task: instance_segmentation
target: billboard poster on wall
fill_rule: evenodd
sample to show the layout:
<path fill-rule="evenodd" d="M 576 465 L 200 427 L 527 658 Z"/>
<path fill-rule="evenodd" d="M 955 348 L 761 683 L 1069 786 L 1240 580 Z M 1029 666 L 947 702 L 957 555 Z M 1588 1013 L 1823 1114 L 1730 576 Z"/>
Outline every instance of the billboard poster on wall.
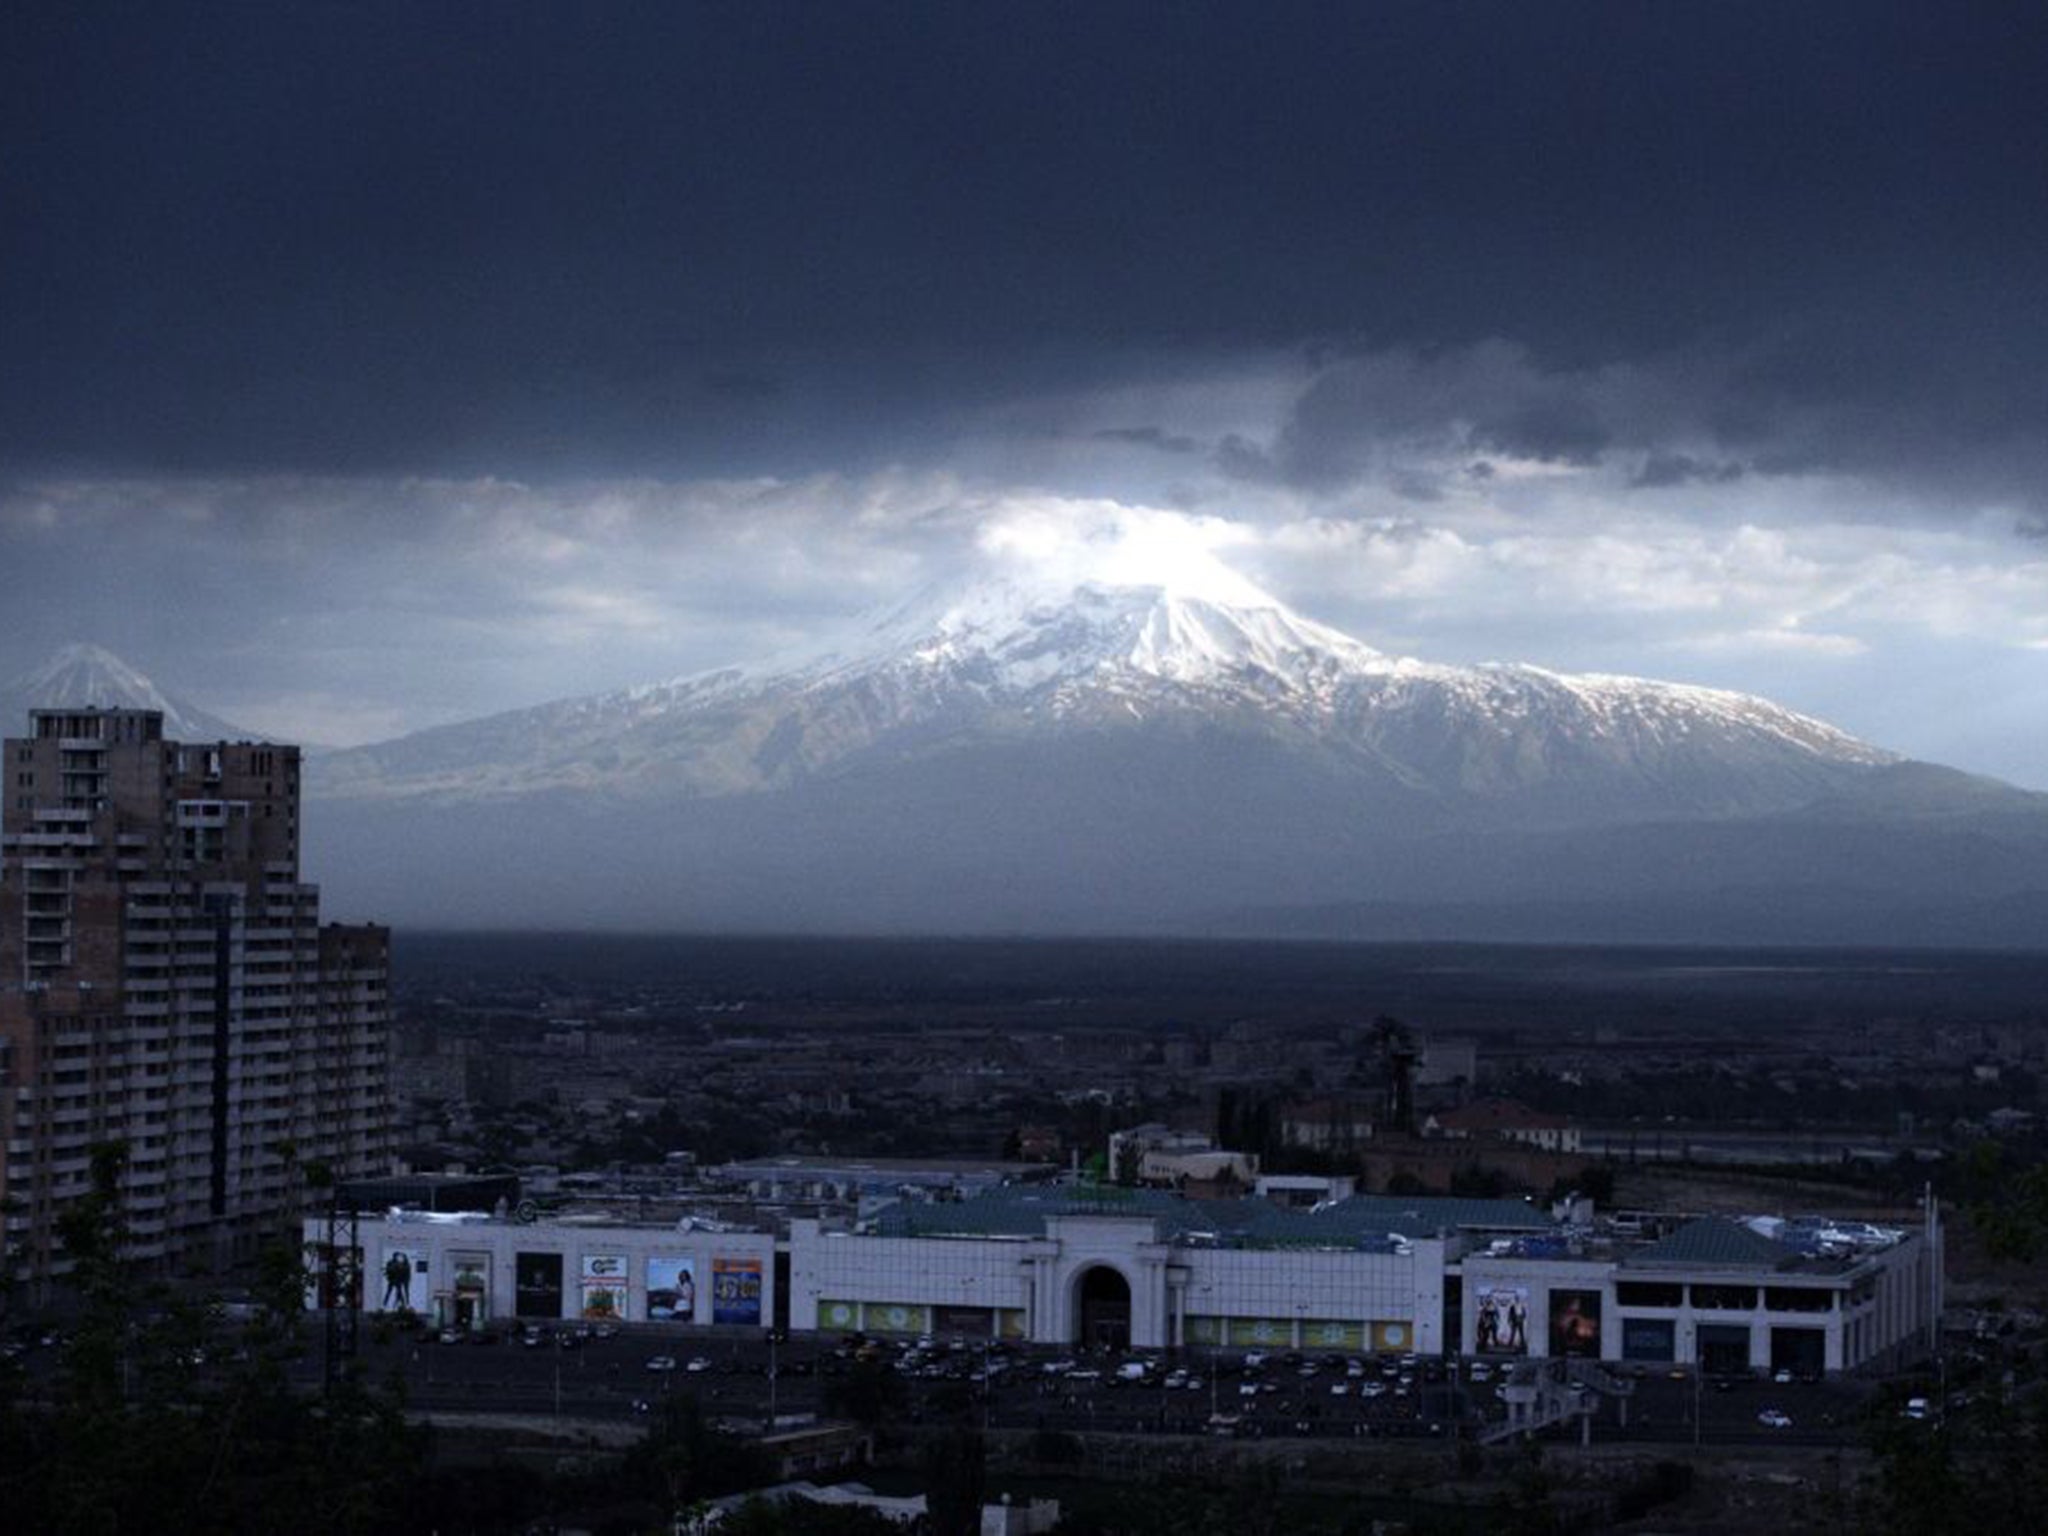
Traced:
<path fill-rule="evenodd" d="M 762 1265 L 759 1259 L 713 1258 L 713 1319 L 715 1323 L 756 1326 L 761 1323 Z"/>
<path fill-rule="evenodd" d="M 626 1318 L 628 1285 L 628 1259 L 620 1254 L 585 1254 L 582 1259 L 581 1278 L 581 1316 L 585 1319 L 616 1322 Z"/>
<path fill-rule="evenodd" d="M 325 1309 L 361 1309 L 363 1304 L 363 1249 L 331 1247 L 324 1244 L 307 1244 L 307 1257 L 310 1268 L 308 1288 L 316 1306 Z"/>
<path fill-rule="evenodd" d="M 866 1307 L 865 1316 L 867 1329 L 873 1332 L 899 1334 L 923 1334 L 930 1328 L 930 1311 L 926 1306 L 914 1304 L 871 1303 Z"/>
<path fill-rule="evenodd" d="M 1557 1290 L 1550 1294 L 1550 1351 L 1553 1356 L 1597 1358 L 1600 1354 L 1602 1293 L 1592 1290 Z"/>
<path fill-rule="evenodd" d="M 933 1308 L 933 1331 L 944 1335 L 980 1339 L 991 1338 L 994 1328 L 994 1314 L 991 1308 L 940 1305 Z"/>
<path fill-rule="evenodd" d="M 1632 1361 L 1672 1362 L 1676 1353 L 1676 1323 L 1670 1320 L 1624 1318 L 1621 1322 L 1623 1358 Z"/>
<path fill-rule="evenodd" d="M 1528 1292 L 1525 1286 L 1485 1286 L 1476 1291 L 1477 1319 L 1475 1352 L 1483 1354 L 1523 1354 L 1527 1352 Z"/>
<path fill-rule="evenodd" d="M 694 1276 L 694 1260 L 686 1256 L 655 1254 L 647 1258 L 647 1317 L 649 1321 L 688 1323 L 695 1321 L 696 1303 L 696 1284 Z"/>
<path fill-rule="evenodd" d="M 551 1252 L 518 1252 L 514 1257 L 516 1315 L 526 1318 L 559 1318 L 563 1316 L 564 1263 L 563 1254 Z"/>
<path fill-rule="evenodd" d="M 1370 1324 L 1370 1348 L 1377 1353 L 1406 1353 L 1412 1351 L 1415 1346 L 1413 1329 L 1410 1324 L 1400 1321 L 1377 1321 Z"/>
<path fill-rule="evenodd" d="M 490 1319 L 491 1270 L 492 1256 L 486 1252 L 456 1252 L 448 1256 L 451 1286 L 450 1305 L 444 1310 L 437 1306 L 442 1325 L 469 1328 L 479 1328 Z"/>
<path fill-rule="evenodd" d="M 1325 1350 L 1352 1351 L 1361 1347 L 1364 1331 L 1360 1323 L 1325 1320 L 1309 1320 L 1302 1323 L 1301 1336 L 1302 1346 Z"/>
<path fill-rule="evenodd" d="M 403 1312 L 420 1312 L 426 1310 L 427 1300 L 432 1292 L 429 1251 L 415 1246 L 385 1246 L 379 1274 L 380 1299 L 377 1310 Z"/>

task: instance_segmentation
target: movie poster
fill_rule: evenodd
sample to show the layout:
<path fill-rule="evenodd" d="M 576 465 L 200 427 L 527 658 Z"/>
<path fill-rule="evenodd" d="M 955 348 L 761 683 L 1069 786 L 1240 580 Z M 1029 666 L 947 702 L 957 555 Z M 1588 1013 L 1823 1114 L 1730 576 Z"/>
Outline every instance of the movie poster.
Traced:
<path fill-rule="evenodd" d="M 681 1323 L 694 1323 L 696 1308 L 696 1287 L 693 1258 L 655 1253 L 647 1258 L 647 1320 Z"/>
<path fill-rule="evenodd" d="M 1475 1337 L 1475 1354 L 1526 1354 L 1528 1347 L 1528 1290 L 1519 1286 L 1487 1286 L 1477 1290 L 1477 1323 Z"/>
<path fill-rule="evenodd" d="M 543 1319 L 558 1319 L 563 1316 L 564 1260 L 559 1252 L 518 1252 L 514 1259 L 516 1314 L 522 1318 Z"/>
<path fill-rule="evenodd" d="M 762 1267 L 760 1259 L 713 1258 L 713 1319 L 715 1323 L 757 1326 L 761 1323 Z"/>
<path fill-rule="evenodd" d="M 426 1310 L 428 1297 L 432 1294 L 429 1251 L 418 1247 L 386 1246 L 378 1277 L 380 1296 L 378 1310 L 390 1312 L 421 1312 Z"/>
<path fill-rule="evenodd" d="M 1561 1290 L 1552 1292 L 1550 1298 L 1550 1354 L 1560 1357 L 1595 1358 L 1600 1356 L 1602 1294 L 1591 1290 Z"/>
<path fill-rule="evenodd" d="M 581 1316 L 586 1320 L 616 1322 L 624 1320 L 627 1314 L 628 1282 L 628 1259 L 619 1254 L 585 1254 L 582 1259 L 581 1280 Z"/>

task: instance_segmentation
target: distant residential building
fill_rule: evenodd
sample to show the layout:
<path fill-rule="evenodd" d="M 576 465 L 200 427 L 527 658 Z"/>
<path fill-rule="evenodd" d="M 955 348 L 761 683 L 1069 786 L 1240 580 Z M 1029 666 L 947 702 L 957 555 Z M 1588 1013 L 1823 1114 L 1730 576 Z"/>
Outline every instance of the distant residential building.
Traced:
<path fill-rule="evenodd" d="M 1470 1084 L 1478 1080 L 1478 1046 L 1474 1040 L 1444 1040 L 1431 1039 L 1423 1041 L 1421 1057 L 1416 1066 L 1414 1080 L 1416 1087 L 1437 1087 L 1459 1082 Z"/>
<path fill-rule="evenodd" d="M 127 1151 L 120 1189 L 133 1258 L 224 1260 L 250 1249 L 260 1232 L 296 1215 L 314 1164 L 343 1179 L 383 1173 L 390 1165 L 388 930 L 319 924 L 318 889 L 299 880 L 300 756 L 298 748 L 261 742 L 190 744 L 164 739 L 161 712 L 129 709 L 34 710 L 29 736 L 5 741 L 5 813 L 0 815 L 0 1210 L 7 1270 L 38 1286 L 66 1268 L 57 1221 L 88 1189 L 93 1148 L 119 1142 Z"/>
<path fill-rule="evenodd" d="M 1220 1186 L 1250 1187 L 1258 1176 L 1259 1160 L 1255 1154 L 1212 1148 L 1194 1151 L 1147 1151 L 1139 1159 L 1136 1182 L 1153 1187 Z"/>
<path fill-rule="evenodd" d="M 1374 1123 L 1371 1111 L 1365 1104 L 1338 1099 L 1321 1099 L 1287 1106 L 1280 1115 L 1280 1134 L 1283 1145 L 1318 1151 L 1343 1151 L 1371 1139 L 1374 1133 Z"/>
<path fill-rule="evenodd" d="M 1045 1125 L 1027 1125 L 1019 1128 L 1016 1134 L 1016 1154 L 1021 1160 L 1049 1162 L 1059 1160 L 1065 1153 L 1064 1139 L 1058 1127 Z"/>
<path fill-rule="evenodd" d="M 1551 1152 L 1573 1153 L 1581 1150 L 1580 1130 L 1564 1118 L 1541 1112 L 1513 1100 L 1487 1099 L 1430 1115 L 1423 1124 L 1424 1135 L 1456 1139 L 1496 1138 Z"/>

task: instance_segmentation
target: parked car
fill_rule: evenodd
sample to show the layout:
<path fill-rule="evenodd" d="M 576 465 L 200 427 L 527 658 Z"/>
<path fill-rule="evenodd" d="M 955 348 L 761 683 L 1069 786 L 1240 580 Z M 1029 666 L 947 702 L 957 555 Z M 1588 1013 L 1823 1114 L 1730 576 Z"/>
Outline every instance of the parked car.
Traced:
<path fill-rule="evenodd" d="M 1757 1421 L 1760 1425 L 1775 1429 L 1784 1429 L 1792 1427 L 1793 1422 L 1790 1416 L 1781 1410 L 1774 1407 L 1768 1407 L 1757 1413 Z"/>

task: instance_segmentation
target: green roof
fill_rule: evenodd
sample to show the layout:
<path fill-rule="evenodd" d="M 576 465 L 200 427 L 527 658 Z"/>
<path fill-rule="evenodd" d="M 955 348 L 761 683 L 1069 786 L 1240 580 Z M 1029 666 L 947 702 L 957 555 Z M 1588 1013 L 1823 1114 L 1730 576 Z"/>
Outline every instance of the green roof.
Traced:
<path fill-rule="evenodd" d="M 1627 1266 L 1666 1264 L 1752 1268 L 1779 1268 L 1801 1257 L 1799 1249 L 1760 1235 L 1744 1225 L 1721 1218 L 1707 1217 L 1692 1221 L 1661 1240 L 1627 1256 Z"/>
<path fill-rule="evenodd" d="M 876 1218 L 876 1232 L 888 1236 L 1043 1236 L 1049 1217 L 1097 1215 L 1153 1219 L 1163 1241 L 1224 1248 L 1387 1248 L 1392 1237 L 1417 1238 L 1455 1230 L 1527 1231 L 1548 1229 L 1552 1224 L 1544 1211 L 1521 1201 L 1425 1197 L 1363 1196 L 1312 1211 L 1285 1208 L 1260 1199 L 1196 1200 L 1172 1192 L 1107 1186 L 1024 1186 L 995 1189 L 959 1202 L 903 1202 L 887 1207 Z"/>

